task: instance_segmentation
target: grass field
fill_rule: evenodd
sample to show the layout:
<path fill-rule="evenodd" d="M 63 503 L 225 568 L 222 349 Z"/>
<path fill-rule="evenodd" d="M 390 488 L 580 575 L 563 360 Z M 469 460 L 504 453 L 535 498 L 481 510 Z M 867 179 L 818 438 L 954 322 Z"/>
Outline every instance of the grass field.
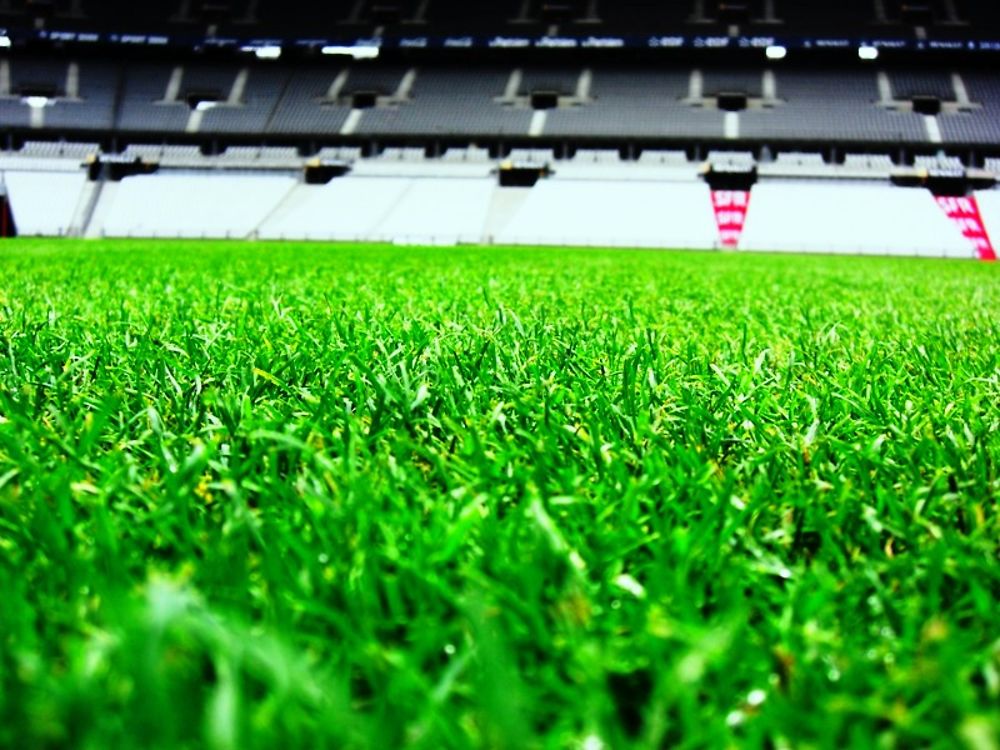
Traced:
<path fill-rule="evenodd" d="M 984 264 L 902 260 L 581 251 L 407 249 L 250 244 L 19 241 L 0 244 L 0 748 L 511 748 L 998 748 L 1000 685 L 1000 269 Z"/>

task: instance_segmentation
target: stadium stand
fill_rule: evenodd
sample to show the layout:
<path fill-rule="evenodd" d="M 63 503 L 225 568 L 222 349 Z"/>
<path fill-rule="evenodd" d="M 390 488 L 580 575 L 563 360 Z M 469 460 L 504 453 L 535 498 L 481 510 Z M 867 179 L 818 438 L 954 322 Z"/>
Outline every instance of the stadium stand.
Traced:
<path fill-rule="evenodd" d="M 539 0 L 501 0 L 487 4 L 472 4 L 458 0 L 398 0 L 339 0 L 319 5 L 308 0 L 243 0 L 203 2 L 199 0 L 147 0 L 141 4 L 71 0 L 41 3 L 36 0 L 3 0 L 0 4 L 0 21 L 11 25 L 44 23 L 98 28 L 112 25 L 125 30 L 188 31 L 214 26 L 223 35 L 267 33 L 274 36 L 306 35 L 318 28 L 337 28 L 351 34 L 370 34 L 376 30 L 405 34 L 430 28 L 442 34 L 467 34 L 485 31 L 534 33 L 555 26 L 563 30 L 594 30 L 604 34 L 634 33 L 637 26 L 653 34 L 698 30 L 708 33 L 724 33 L 734 25 L 752 35 L 789 27 L 801 33 L 822 32 L 832 37 L 860 29 L 887 34 L 920 28 L 944 37 L 960 35 L 978 27 L 996 27 L 998 12 L 991 4 L 951 2 L 899 2 L 895 0 L 842 0 L 838 2 L 805 3 L 800 0 L 749 0 L 745 2 L 716 2 L 712 0 L 678 0 L 670 3 L 645 0 L 591 0 L 587 2 L 543 2 Z"/>
<path fill-rule="evenodd" d="M 381 135 L 524 135 L 528 134 L 533 113 L 527 108 L 515 109 L 511 106 L 506 107 L 499 102 L 513 74 L 513 70 L 488 67 L 470 71 L 458 69 L 421 70 L 416 79 L 411 101 L 395 108 L 367 110 L 357 128 L 357 132 Z"/>
<path fill-rule="evenodd" d="M 300 35 L 317 27 L 337 27 L 353 33 L 368 34 L 379 27 L 393 33 L 404 33 L 429 27 L 448 34 L 471 33 L 485 29 L 507 32 L 519 29 L 531 31 L 557 25 L 562 29 L 591 28 L 607 33 L 634 33 L 637 18 L 652 33 L 699 28 L 709 32 L 725 31 L 731 24 L 755 33 L 786 25 L 805 31 L 821 30 L 834 35 L 861 27 L 876 30 L 927 28 L 941 32 L 996 21 L 996 9 L 980 3 L 847 0 L 837 3 L 806 3 L 799 0 L 753 0 L 721 3 L 710 0 L 681 0 L 655 3 L 648 0 L 607 0 L 551 3 L 538 0 L 504 0 L 475 6 L 461 0 L 398 0 L 338 0 L 318 5 L 308 0 L 211 0 L 148 0 L 141 4 L 70 0 L 63 2 L 39 2 L 35 0 L 3 0 L 0 4 L 0 19 L 6 22 L 105 25 L 113 23 L 124 29 L 191 30 L 215 25 L 224 33 Z"/>
<path fill-rule="evenodd" d="M 981 72 L 963 73 L 960 78 L 965 90 L 960 95 L 972 104 L 964 111 L 938 118 L 943 137 L 946 142 L 994 145 L 1000 143 L 1000 83 L 995 76 Z"/>
<path fill-rule="evenodd" d="M 63 142 L 29 141 L 24 143 L 20 151 L 20 155 L 28 157 L 77 159 L 83 160 L 92 155 L 100 153 L 100 145 L 96 143 L 71 143 Z"/>
<path fill-rule="evenodd" d="M 339 133 L 351 112 L 350 106 L 339 102 L 341 89 L 345 84 L 348 73 L 347 69 L 330 69 L 326 70 L 306 70 L 290 78 L 285 87 L 280 102 L 267 125 L 267 132 L 274 135 L 307 135 L 311 133 Z"/>
<path fill-rule="evenodd" d="M 27 148 L 38 155 L 0 154 L 0 172 L 22 234 L 110 236 L 163 236 L 333 240 L 369 240 L 430 244 L 481 243 L 710 248 L 721 246 L 708 185 L 699 178 L 705 166 L 672 152 L 647 151 L 638 161 L 624 161 L 615 151 L 582 149 L 571 159 L 560 160 L 548 149 L 518 149 L 509 155 L 523 163 L 551 165 L 555 171 L 532 187 L 505 188 L 496 184 L 497 161 L 481 150 L 452 150 L 449 158 L 428 160 L 416 149 L 398 148 L 372 158 L 362 158 L 356 149 L 329 149 L 327 155 L 351 166 L 351 173 L 322 185 L 306 184 L 301 177 L 302 158 L 289 148 L 232 147 L 219 156 L 205 157 L 194 147 L 132 146 L 127 153 L 176 165 L 160 173 L 104 183 L 89 181 L 77 155 L 88 152 L 93 144 L 59 144 L 56 149 Z M 761 171 L 761 179 L 747 195 L 750 205 L 739 249 L 935 255 L 959 258 L 975 257 L 974 249 L 935 204 L 929 191 L 891 186 L 888 177 L 898 169 L 885 157 L 861 154 L 847 156 L 843 165 L 826 163 L 818 154 L 791 153 L 763 165 L 747 152 L 711 152 L 706 165 Z M 983 220 L 993 232 L 1000 230 L 1000 190 L 978 191 Z M 916 159 L 915 168 L 958 170 L 954 158 L 929 156 Z M 260 170 L 269 158 L 277 168 L 272 175 Z M 218 196 L 238 196 L 238 200 L 220 200 Z"/>
<path fill-rule="evenodd" d="M 175 68 L 168 65 L 134 65 L 126 71 L 119 113 L 115 126 L 120 131 L 158 132 L 166 134 L 184 132 L 191 115 L 190 107 L 179 99 L 180 89 L 173 96 L 168 90 Z"/>
<path fill-rule="evenodd" d="M 993 145 L 1000 139 L 1000 86 L 994 76 L 980 71 L 924 72 L 875 69 L 776 69 L 756 64 L 741 71 L 707 66 L 598 66 L 567 68 L 426 65 L 409 67 L 364 63 L 341 66 L 306 65 L 293 69 L 253 65 L 191 63 L 110 65 L 27 58 L 5 62 L 10 83 L 0 85 L 0 109 L 4 131 L 176 136 L 325 138 L 331 136 L 400 137 L 515 137 L 707 140 L 750 140 L 762 142 L 844 141 L 889 145 Z M 941 108 L 930 116 L 914 110 L 917 100 Z M 30 101 L 31 92 L 46 98 L 42 105 Z"/>
<path fill-rule="evenodd" d="M 340 239 L 454 244 L 483 242 L 897 253 L 974 257 L 977 253 L 958 216 L 934 206 L 936 198 L 976 196 L 984 223 L 998 231 L 996 176 L 1000 169 L 1000 87 L 992 66 L 1000 11 L 980 4 L 949 2 L 747 0 L 743 2 L 619 0 L 505 0 L 481 5 L 452 0 L 338 0 L 320 5 L 302 0 L 151 0 L 143 5 L 89 0 L 0 0 L 0 179 L 22 234 Z M 880 60 L 860 61 L 858 45 L 883 39 Z"/>

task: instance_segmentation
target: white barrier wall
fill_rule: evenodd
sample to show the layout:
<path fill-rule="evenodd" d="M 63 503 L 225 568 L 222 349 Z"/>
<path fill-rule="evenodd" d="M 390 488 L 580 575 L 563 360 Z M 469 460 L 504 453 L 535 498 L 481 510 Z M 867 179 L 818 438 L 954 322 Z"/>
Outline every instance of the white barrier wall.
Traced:
<path fill-rule="evenodd" d="M 390 241 L 397 240 L 425 242 L 451 242 L 480 243 L 482 239 L 493 193 L 498 189 L 492 179 L 420 179 L 414 180 L 376 231 L 377 235 Z"/>
<path fill-rule="evenodd" d="M 353 240 L 374 237 L 377 228 L 399 201 L 410 184 L 410 180 L 398 178 L 357 178 L 343 177 L 321 186 L 299 185 L 276 211 L 259 226 L 259 237 L 270 239 Z"/>
<path fill-rule="evenodd" d="M 759 183 L 752 191 L 748 216 L 739 248 L 746 250 L 846 253 L 967 258 L 977 257 L 976 252 L 938 205 L 929 191 L 863 183 L 791 181 Z"/>
<path fill-rule="evenodd" d="M 68 172 L 6 171 L 2 175 L 7 189 L 11 210 L 19 233 L 23 236 L 63 236 L 68 232 L 81 199 L 87 178 L 83 171 Z"/>
<path fill-rule="evenodd" d="M 114 202 L 102 208 L 103 222 L 98 234 L 114 237 L 244 238 L 249 236 L 259 223 L 271 212 L 297 183 L 293 177 L 259 175 L 225 176 L 184 174 L 139 176 L 124 178 L 110 199 Z"/>
<path fill-rule="evenodd" d="M 708 186 L 703 183 L 634 182 L 585 180 L 560 180 L 556 178 L 540 182 L 532 189 L 521 207 L 493 239 L 500 244 L 546 244 L 623 247 L 713 248 L 718 242 L 718 232 Z"/>
<path fill-rule="evenodd" d="M 84 216 L 91 216 L 86 236 L 367 240 L 432 244 L 476 243 L 681 248 L 715 248 L 721 243 L 709 188 L 701 181 L 597 179 L 557 176 L 541 181 L 533 188 L 499 188 L 494 175 L 445 174 L 350 175 L 321 186 L 303 185 L 292 175 L 251 173 L 221 174 L 191 172 L 130 177 L 119 183 L 105 183 L 92 213 L 86 204 L 86 175 L 81 171 L 28 171 L 7 168 L 2 173 L 20 234 L 56 236 L 84 230 Z M 976 258 L 978 253 L 927 190 L 894 187 L 878 181 L 789 180 L 760 181 L 752 190 L 739 248 L 746 251 L 780 251 Z M 976 193 L 983 220 L 996 248 L 1000 243 L 1000 190 Z"/>
<path fill-rule="evenodd" d="M 344 177 L 322 186 L 300 185 L 258 229 L 261 238 L 354 239 L 431 243 L 481 242 L 492 194 L 497 189 L 493 179 L 444 178 Z"/>
<path fill-rule="evenodd" d="M 1000 188 L 988 191 L 980 191 L 975 194 L 984 224 L 993 244 L 994 249 L 1000 251 Z"/>

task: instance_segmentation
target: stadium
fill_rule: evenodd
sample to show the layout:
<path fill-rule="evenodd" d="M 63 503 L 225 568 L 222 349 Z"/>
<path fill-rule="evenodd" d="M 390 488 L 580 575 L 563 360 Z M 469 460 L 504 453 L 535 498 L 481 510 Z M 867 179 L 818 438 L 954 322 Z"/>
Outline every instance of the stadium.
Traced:
<path fill-rule="evenodd" d="M 0 0 L 0 748 L 571 748 L 1000 748 L 1000 275 L 995 261 L 1000 230 L 1000 6 L 968 0 L 393 0 Z"/>

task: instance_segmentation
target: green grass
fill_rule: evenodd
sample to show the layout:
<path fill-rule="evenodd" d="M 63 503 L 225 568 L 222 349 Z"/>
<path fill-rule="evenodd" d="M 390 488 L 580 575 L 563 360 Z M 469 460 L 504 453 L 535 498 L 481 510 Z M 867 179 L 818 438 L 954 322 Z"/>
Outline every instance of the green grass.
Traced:
<path fill-rule="evenodd" d="M 1000 268 L 983 264 L 899 260 L 551 250 L 444 250 L 266 244 L 18 241 L 0 245 L 0 748 L 379 748 L 835 748 L 998 747 L 1000 684 L 1000 373 Z"/>

